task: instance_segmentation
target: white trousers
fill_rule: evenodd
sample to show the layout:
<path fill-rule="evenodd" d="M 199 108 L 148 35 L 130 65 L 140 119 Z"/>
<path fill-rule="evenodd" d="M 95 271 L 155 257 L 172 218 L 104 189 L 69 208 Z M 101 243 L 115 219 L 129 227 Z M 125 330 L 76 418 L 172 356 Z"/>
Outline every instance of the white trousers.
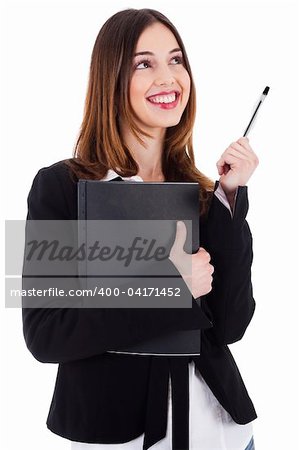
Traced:
<path fill-rule="evenodd" d="M 195 366 L 194 361 L 189 362 L 189 434 L 190 450 L 245 450 L 253 434 L 252 422 L 242 425 L 235 423 L 228 412 L 223 408 L 205 382 L 200 373 Z M 120 444 L 89 444 L 71 441 L 71 450 L 142 450 L 144 434 L 128 442 Z M 152 450 L 172 450 L 172 423 L 171 380 L 169 378 L 168 413 L 167 432 L 165 437 L 149 448 Z"/>

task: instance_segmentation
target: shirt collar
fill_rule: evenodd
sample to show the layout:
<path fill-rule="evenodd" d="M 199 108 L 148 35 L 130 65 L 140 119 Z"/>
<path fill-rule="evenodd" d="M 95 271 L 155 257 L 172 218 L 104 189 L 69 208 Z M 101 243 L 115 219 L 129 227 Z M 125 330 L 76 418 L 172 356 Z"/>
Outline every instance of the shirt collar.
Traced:
<path fill-rule="evenodd" d="M 121 177 L 124 181 L 138 181 L 143 182 L 143 180 L 140 176 L 136 175 L 131 177 L 123 177 L 121 176 L 112 169 L 108 169 L 107 173 L 105 177 L 100 180 L 103 181 L 109 181 L 117 177 Z"/>

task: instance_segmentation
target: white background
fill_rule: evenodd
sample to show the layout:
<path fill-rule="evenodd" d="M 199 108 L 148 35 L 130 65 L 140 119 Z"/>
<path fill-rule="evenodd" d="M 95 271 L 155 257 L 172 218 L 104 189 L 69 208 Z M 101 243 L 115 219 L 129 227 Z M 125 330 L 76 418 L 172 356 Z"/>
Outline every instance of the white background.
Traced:
<path fill-rule="evenodd" d="M 256 450 L 298 449 L 298 252 L 298 188 L 297 184 L 298 162 L 298 3 L 288 1 L 162 1 L 40 1 L 8 1 L 2 4 L 2 12 L 1 149 L 1 198 L 3 219 L 25 219 L 27 210 L 26 200 L 34 176 L 40 168 L 71 156 L 81 122 L 91 53 L 94 42 L 101 26 L 114 12 L 129 7 L 149 7 L 160 10 L 176 25 L 185 43 L 192 67 L 197 89 L 198 112 L 194 136 L 197 167 L 213 179 L 218 179 L 216 162 L 230 143 L 242 136 L 258 99 L 267 84 L 271 89 L 260 110 L 255 126 L 249 135 L 250 143 L 261 162 L 248 184 L 250 208 L 247 218 L 254 238 L 253 287 L 257 305 L 254 317 L 243 339 L 230 346 L 259 417 L 253 422 Z M 7 450 L 69 450 L 70 442 L 48 431 L 45 423 L 51 401 L 57 369 L 57 364 L 42 364 L 35 360 L 27 349 L 22 334 L 21 311 L 17 309 L 4 309 L 4 297 L 1 312 L 1 363 L 2 413 L 1 424 L 3 428 L 1 448 Z"/>

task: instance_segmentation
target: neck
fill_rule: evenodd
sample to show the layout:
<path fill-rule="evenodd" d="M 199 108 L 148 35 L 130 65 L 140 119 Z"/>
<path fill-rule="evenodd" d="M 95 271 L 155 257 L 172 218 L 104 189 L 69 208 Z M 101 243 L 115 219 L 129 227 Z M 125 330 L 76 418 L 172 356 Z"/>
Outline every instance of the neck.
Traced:
<path fill-rule="evenodd" d="M 145 143 L 145 147 L 137 140 L 128 127 L 124 126 L 122 128 L 122 136 L 133 157 L 137 163 L 139 168 L 137 174 L 145 181 L 164 181 L 165 179 L 162 170 L 162 158 L 165 134 L 166 129 L 164 128 L 151 129 L 150 132 L 153 138 L 142 136 L 142 139 Z"/>

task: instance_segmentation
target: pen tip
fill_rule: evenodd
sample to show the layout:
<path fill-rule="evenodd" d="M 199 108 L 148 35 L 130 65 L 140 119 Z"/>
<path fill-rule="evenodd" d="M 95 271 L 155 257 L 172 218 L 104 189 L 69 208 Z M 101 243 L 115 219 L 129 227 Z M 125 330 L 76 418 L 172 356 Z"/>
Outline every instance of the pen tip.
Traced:
<path fill-rule="evenodd" d="M 270 87 L 268 86 L 266 86 L 263 92 L 263 95 L 267 95 L 269 91 Z"/>

